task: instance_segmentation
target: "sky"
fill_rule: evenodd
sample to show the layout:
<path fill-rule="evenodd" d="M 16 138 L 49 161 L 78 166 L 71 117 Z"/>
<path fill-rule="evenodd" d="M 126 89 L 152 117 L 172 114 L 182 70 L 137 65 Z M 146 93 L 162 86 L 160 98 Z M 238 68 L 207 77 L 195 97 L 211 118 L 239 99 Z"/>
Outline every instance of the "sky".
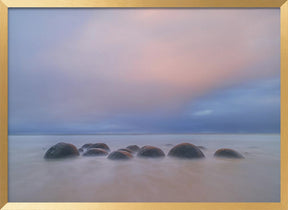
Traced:
<path fill-rule="evenodd" d="M 280 133 L 280 9 L 9 9 L 8 96 L 8 126 L 9 134 L 96 134 L 105 133 L 112 134 L 125 133 Z"/>

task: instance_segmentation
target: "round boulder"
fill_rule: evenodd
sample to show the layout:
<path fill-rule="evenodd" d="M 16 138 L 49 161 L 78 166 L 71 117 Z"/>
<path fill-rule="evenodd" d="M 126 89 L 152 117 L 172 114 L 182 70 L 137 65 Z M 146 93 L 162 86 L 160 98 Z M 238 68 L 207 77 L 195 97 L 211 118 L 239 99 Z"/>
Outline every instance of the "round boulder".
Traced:
<path fill-rule="evenodd" d="M 84 152 L 84 149 L 83 148 L 79 148 L 78 150 L 80 153 Z"/>
<path fill-rule="evenodd" d="M 57 159 L 71 157 L 79 156 L 79 153 L 77 148 L 72 144 L 61 142 L 60 142 L 48 149 L 44 156 L 45 159 Z"/>
<path fill-rule="evenodd" d="M 226 148 L 221 148 L 223 149 L 219 149 L 214 153 L 214 157 L 229 158 L 233 158 L 240 159 L 244 158 L 244 156 L 238 152 L 234 150 Z"/>
<path fill-rule="evenodd" d="M 108 152 L 106 150 L 98 148 L 90 148 L 92 149 L 88 149 L 83 155 L 84 156 L 104 156 L 108 155 Z"/>
<path fill-rule="evenodd" d="M 89 143 L 85 144 L 80 148 L 85 149 L 86 149 L 92 145 L 94 145 L 92 143 Z"/>
<path fill-rule="evenodd" d="M 140 149 L 137 154 L 138 157 L 151 158 L 157 158 L 164 157 L 165 155 L 163 151 L 159 148 L 152 146 L 145 146 L 141 148 Z"/>
<path fill-rule="evenodd" d="M 127 148 L 120 148 L 122 149 L 118 149 L 118 151 L 122 151 L 127 152 L 131 154 L 133 153 L 133 151 Z"/>
<path fill-rule="evenodd" d="M 173 157 L 189 159 L 196 158 L 203 158 L 205 157 L 201 150 L 196 146 L 192 144 L 188 143 L 182 143 L 175 146 L 169 151 L 168 156 L 172 156 Z"/>
<path fill-rule="evenodd" d="M 126 147 L 128 149 L 132 151 L 133 152 L 138 152 L 140 148 L 138 147 L 140 146 L 134 145 L 130 145 Z"/>
<path fill-rule="evenodd" d="M 111 153 L 110 153 L 108 157 L 108 159 L 113 160 L 128 160 L 132 158 L 133 157 L 129 152 L 121 151 L 115 151 Z"/>
<path fill-rule="evenodd" d="M 106 150 L 108 153 L 110 150 L 110 149 L 107 144 L 103 143 L 98 143 L 90 145 L 87 149 L 96 148 L 98 148 Z"/>
<path fill-rule="evenodd" d="M 203 150 L 207 150 L 207 148 L 203 146 L 196 146 L 200 149 Z"/>

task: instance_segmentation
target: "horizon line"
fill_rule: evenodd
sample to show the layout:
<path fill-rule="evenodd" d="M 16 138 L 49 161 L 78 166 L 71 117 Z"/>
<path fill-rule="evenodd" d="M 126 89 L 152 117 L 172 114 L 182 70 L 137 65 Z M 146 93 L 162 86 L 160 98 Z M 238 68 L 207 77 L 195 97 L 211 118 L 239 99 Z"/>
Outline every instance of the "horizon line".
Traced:
<path fill-rule="evenodd" d="M 103 133 L 79 134 L 63 133 L 57 134 L 59 133 L 45 134 L 38 134 L 40 133 L 34 134 L 8 134 L 8 136 L 40 136 L 44 135 L 51 136 L 58 136 L 62 135 L 69 136 L 76 135 L 74 136 L 92 135 L 190 135 L 188 134 L 193 135 L 261 135 L 259 134 L 268 135 L 272 135 L 281 134 L 281 132 L 273 132 L 269 133 Z"/>

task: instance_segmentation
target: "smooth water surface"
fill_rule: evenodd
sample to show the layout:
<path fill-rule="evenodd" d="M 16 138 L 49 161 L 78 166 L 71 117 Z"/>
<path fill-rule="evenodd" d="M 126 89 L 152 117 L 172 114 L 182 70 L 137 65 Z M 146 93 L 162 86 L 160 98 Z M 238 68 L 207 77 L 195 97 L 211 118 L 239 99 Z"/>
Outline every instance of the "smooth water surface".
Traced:
<path fill-rule="evenodd" d="M 279 202 L 280 198 L 280 135 L 208 135 L 177 134 L 173 135 L 89 135 L 9 136 L 9 202 L 127 202 L 267 202 Z M 192 143 L 198 146 L 204 146 L 208 149 L 203 151 L 207 158 L 199 160 L 184 160 L 167 157 L 163 159 L 142 159 L 136 157 L 128 161 L 115 161 L 109 160 L 104 157 L 80 157 L 69 159 L 53 161 L 47 161 L 42 158 L 49 147 L 59 142 L 72 143 L 79 148 L 86 143 L 106 142 L 112 151 L 133 144 L 141 146 L 150 145 L 158 146 L 167 154 L 173 145 L 184 142 Z M 212 156 L 217 149 L 224 147 L 235 149 L 245 156 L 244 160 L 217 159 Z"/>

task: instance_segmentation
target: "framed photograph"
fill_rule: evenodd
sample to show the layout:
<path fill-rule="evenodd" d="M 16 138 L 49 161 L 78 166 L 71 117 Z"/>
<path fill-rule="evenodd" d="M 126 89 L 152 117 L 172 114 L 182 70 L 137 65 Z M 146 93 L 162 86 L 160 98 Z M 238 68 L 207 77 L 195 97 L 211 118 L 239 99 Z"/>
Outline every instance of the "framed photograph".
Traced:
<path fill-rule="evenodd" d="M 287 177 L 288 155 L 288 111 L 288 4 L 286 0 L 191 0 L 106 1 L 88 0 L 0 0 L 0 191 L 0 208 L 5 210 L 26 209 L 114 209 L 279 209 L 288 209 Z"/>

